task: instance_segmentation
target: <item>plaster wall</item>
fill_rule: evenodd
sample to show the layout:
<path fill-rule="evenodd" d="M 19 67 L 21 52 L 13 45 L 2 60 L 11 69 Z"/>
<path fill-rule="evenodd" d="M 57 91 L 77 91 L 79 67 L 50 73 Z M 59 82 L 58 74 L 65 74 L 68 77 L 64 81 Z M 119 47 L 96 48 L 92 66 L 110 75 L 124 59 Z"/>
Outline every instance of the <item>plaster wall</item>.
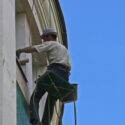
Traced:
<path fill-rule="evenodd" d="M 0 61 L 0 83 L 3 83 L 3 66 L 2 68 L 3 62 L 3 54 L 2 49 L 3 51 L 2 45 L 3 47 L 3 31 L 2 33 L 3 29 L 3 19 L 2 21 L 3 15 L 3 8 L 2 4 L 3 6 L 3 1 L 0 1 L 0 45 L 1 43 L 0 50 L 0 58 L 1 56 Z M 2 121 L 3 123 L 2 118 L 2 113 L 3 109 L 2 111 L 3 107 L 3 84 L 0 84 L 0 124 L 2 125 Z"/>
<path fill-rule="evenodd" d="M 15 48 L 15 0 L 0 0 L 0 45 L 1 43 L 0 50 L 0 88 L 0 125 L 6 125 L 10 124 L 12 125 L 16 125 L 16 104 L 16 63 L 15 58 L 16 60 L 15 51 L 16 51 Z"/>
<path fill-rule="evenodd" d="M 18 49 L 26 47 L 31 45 L 32 41 L 31 34 L 30 35 L 30 30 L 27 20 L 26 14 L 24 13 L 19 13 L 21 14 L 17 14 L 16 17 L 16 48 Z M 27 54 L 23 53 L 23 55 L 22 53 L 19 60 L 29 59 L 29 62 L 21 66 L 26 77 L 28 81 L 27 84 L 29 94 L 30 96 L 33 90 L 32 79 L 32 56 L 31 54 Z"/>

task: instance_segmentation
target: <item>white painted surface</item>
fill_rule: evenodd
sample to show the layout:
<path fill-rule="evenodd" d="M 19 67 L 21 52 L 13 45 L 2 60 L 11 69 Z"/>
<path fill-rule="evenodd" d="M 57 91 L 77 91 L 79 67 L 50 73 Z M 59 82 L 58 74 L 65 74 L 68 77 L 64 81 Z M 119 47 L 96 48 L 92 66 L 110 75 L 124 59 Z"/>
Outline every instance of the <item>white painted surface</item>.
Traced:
<path fill-rule="evenodd" d="M 17 14 L 16 17 L 16 48 L 18 49 L 26 47 L 31 45 L 32 42 L 30 30 L 26 15 L 25 13 L 19 13 L 21 14 Z M 29 62 L 22 66 L 21 66 L 28 81 L 27 84 L 29 95 L 26 96 L 32 95 L 31 94 L 33 90 L 32 73 L 32 56 L 31 54 L 27 54 L 23 53 L 22 55 L 21 53 L 20 60 L 27 59 L 29 59 Z"/>
<path fill-rule="evenodd" d="M 0 0 L 0 58 L 1 56 L 0 61 L 0 125 L 7 125 L 11 124 L 12 125 L 16 125 L 16 66 L 15 57 L 16 59 L 15 53 L 16 49 L 15 51 L 15 0 Z"/>
<path fill-rule="evenodd" d="M 3 83 L 2 85 L 3 81 L 3 51 L 2 53 L 3 47 L 2 49 L 3 45 L 3 1 L 0 1 L 0 125 L 2 125 L 3 121 L 2 117 L 3 113 L 2 114 L 3 110 Z"/>
<path fill-rule="evenodd" d="M 24 96 L 27 102 L 28 104 L 30 100 L 30 98 L 31 94 L 30 96 L 28 85 L 27 82 L 24 78 L 17 64 L 16 69 L 16 79 L 18 83 L 18 85 L 19 85 Z"/>

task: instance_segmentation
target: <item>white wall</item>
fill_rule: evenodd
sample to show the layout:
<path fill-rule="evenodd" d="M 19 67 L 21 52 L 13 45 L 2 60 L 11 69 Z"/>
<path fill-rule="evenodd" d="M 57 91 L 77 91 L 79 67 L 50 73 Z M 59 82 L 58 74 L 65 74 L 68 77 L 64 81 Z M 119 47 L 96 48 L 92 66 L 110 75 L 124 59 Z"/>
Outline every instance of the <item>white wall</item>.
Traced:
<path fill-rule="evenodd" d="M 0 124 L 2 124 L 2 114 L 3 104 L 2 106 L 3 102 L 2 98 L 3 94 L 3 84 L 1 84 L 3 81 L 3 66 L 2 68 L 3 60 L 3 53 L 2 55 L 3 51 L 2 53 L 3 40 L 3 36 L 2 38 L 3 34 L 3 31 L 2 33 L 3 29 L 3 25 L 1 24 L 3 24 L 3 20 L 2 19 L 3 15 L 2 11 L 3 9 L 2 4 L 3 6 L 3 1 L 0 1 Z"/>
<path fill-rule="evenodd" d="M 29 25 L 27 20 L 26 13 L 19 13 L 21 14 L 17 14 L 16 17 L 16 47 L 17 49 L 22 48 L 29 46 L 31 46 L 32 41 L 30 31 Z M 24 65 L 21 66 L 28 81 L 27 83 L 28 89 L 28 94 L 30 94 L 26 96 L 29 97 L 31 94 L 33 90 L 32 73 L 32 56 L 33 55 L 29 54 L 22 53 L 19 60 L 28 59 L 29 59 L 29 62 Z M 28 103 L 29 102 L 29 98 L 27 98 Z M 20 84 L 20 88 L 21 86 L 23 84 Z M 25 86 L 25 83 L 24 84 Z"/>
<path fill-rule="evenodd" d="M 16 86 L 16 63 L 15 58 L 16 60 L 15 51 L 16 51 L 15 48 L 15 0 L 0 0 L 0 125 L 7 125 L 11 124 L 12 125 L 16 125 Z"/>

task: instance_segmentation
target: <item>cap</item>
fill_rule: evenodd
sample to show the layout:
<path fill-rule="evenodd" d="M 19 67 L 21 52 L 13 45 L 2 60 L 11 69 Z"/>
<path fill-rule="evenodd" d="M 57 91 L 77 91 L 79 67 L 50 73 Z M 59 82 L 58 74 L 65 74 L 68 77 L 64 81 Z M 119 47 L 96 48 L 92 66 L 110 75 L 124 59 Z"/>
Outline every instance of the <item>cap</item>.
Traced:
<path fill-rule="evenodd" d="M 54 28 L 46 28 L 43 32 L 43 34 L 39 36 L 41 37 L 41 38 L 46 35 L 50 35 L 49 34 L 57 36 L 57 33 Z"/>

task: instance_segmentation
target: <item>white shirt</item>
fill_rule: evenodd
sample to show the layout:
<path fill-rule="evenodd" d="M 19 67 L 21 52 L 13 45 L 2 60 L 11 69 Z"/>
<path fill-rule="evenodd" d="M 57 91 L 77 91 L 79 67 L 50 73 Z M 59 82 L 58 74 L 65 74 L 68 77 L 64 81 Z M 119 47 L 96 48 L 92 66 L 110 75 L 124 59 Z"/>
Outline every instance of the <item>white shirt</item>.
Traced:
<path fill-rule="evenodd" d="M 56 41 L 45 41 L 47 42 L 43 42 L 43 44 L 33 46 L 37 51 L 37 52 L 41 53 L 39 52 L 44 52 L 48 55 L 47 56 L 49 63 L 50 64 L 54 63 L 58 63 L 68 67 L 70 69 L 71 69 L 71 65 L 70 58 L 68 51 L 63 45 Z"/>

